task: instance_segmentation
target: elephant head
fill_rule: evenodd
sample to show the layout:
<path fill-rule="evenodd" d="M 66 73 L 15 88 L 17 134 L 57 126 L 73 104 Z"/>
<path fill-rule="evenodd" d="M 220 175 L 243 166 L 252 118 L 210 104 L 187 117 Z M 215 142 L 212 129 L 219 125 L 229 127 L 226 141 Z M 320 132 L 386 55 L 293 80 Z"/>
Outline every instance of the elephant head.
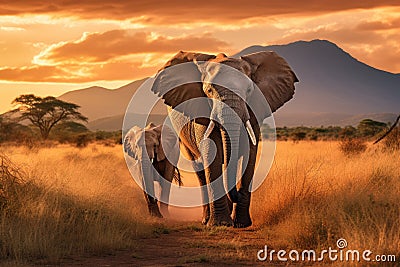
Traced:
<path fill-rule="evenodd" d="M 172 58 L 159 72 L 153 84 L 152 91 L 162 97 L 165 103 L 190 117 L 192 113 L 196 113 L 196 109 L 205 107 L 185 106 L 181 104 L 188 100 L 200 97 L 210 98 L 208 127 L 205 133 L 205 139 L 214 129 L 215 125 L 220 125 L 225 165 L 230 159 L 227 171 L 227 178 L 224 182 L 226 188 L 232 188 L 229 192 L 230 199 L 234 202 L 238 202 L 238 193 L 235 186 L 236 182 L 238 155 L 239 148 L 240 130 L 243 124 L 247 131 L 252 145 L 257 146 L 258 141 L 256 137 L 254 128 L 259 126 L 262 121 L 286 102 L 292 98 L 295 90 L 294 84 L 298 79 L 285 60 L 274 52 L 260 52 L 246 55 L 239 58 L 231 58 L 221 54 L 216 56 L 197 53 L 185 52 L 181 51 Z M 190 71 L 168 71 L 169 67 L 192 61 L 196 66 L 191 68 L 190 64 L 184 67 Z M 182 84 L 176 81 L 183 80 L 188 76 L 197 78 L 199 82 L 193 82 Z M 180 85 L 170 90 L 164 88 L 170 88 L 173 83 Z"/>
<path fill-rule="evenodd" d="M 133 158 L 142 160 L 146 158 L 145 153 L 147 153 L 147 158 L 153 161 L 163 161 L 166 157 L 165 151 L 169 151 L 177 143 L 177 139 L 173 132 L 167 126 L 163 129 L 162 125 L 157 125 L 150 123 L 143 129 L 135 125 L 126 135 L 124 141 L 124 149 L 127 154 Z M 161 137 L 164 139 L 162 143 Z"/>
<path fill-rule="evenodd" d="M 151 122 L 143 129 L 137 126 L 129 130 L 124 139 L 124 151 L 137 162 L 141 169 L 138 175 L 142 175 L 141 180 L 143 188 L 149 208 L 150 214 L 161 217 L 155 197 L 154 186 L 154 181 L 160 182 L 161 188 L 161 201 L 167 204 L 169 196 L 170 183 L 174 177 L 180 186 L 181 183 L 179 171 L 176 176 L 174 173 L 179 156 L 179 145 L 177 137 L 171 129 L 166 126 L 161 125 L 157 126 Z M 158 164 L 165 161 L 162 168 Z M 156 172 L 161 170 L 161 174 Z"/>

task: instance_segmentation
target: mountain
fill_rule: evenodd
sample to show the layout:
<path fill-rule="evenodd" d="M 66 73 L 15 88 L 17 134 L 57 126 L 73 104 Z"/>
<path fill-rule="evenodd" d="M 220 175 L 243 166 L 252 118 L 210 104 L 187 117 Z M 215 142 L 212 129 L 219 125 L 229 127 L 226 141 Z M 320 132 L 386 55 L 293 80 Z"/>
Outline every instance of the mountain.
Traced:
<path fill-rule="evenodd" d="M 309 42 L 300 41 L 284 45 L 262 46 L 251 46 L 234 55 L 233 57 L 261 51 L 274 51 L 286 59 L 300 80 L 296 85 L 295 97 L 275 113 L 275 121 L 278 126 L 291 126 L 302 125 L 309 126 L 332 125 L 353 125 L 363 118 L 374 118 L 385 122 L 393 120 L 400 111 L 400 74 L 395 74 L 373 68 L 359 61 L 333 43 L 325 40 L 314 40 Z M 94 129 L 120 129 L 121 122 L 127 106 L 132 96 L 146 79 L 135 81 L 117 89 L 112 90 L 100 87 L 93 87 L 69 92 L 59 97 L 63 100 L 76 103 L 82 107 L 81 112 L 90 119 L 89 128 Z M 161 115 L 167 111 L 161 102 L 155 106 L 153 113 Z"/>
<path fill-rule="evenodd" d="M 285 58 L 296 74 L 300 81 L 296 86 L 295 98 L 281 108 L 277 113 L 317 112 L 330 113 L 360 114 L 377 113 L 400 113 L 400 74 L 394 74 L 373 68 L 359 61 L 333 43 L 325 40 L 314 40 L 309 42 L 300 41 L 285 45 L 263 46 L 251 46 L 234 55 L 235 57 L 261 51 L 274 51 Z"/>
<path fill-rule="evenodd" d="M 89 118 L 89 121 L 92 121 L 107 117 L 122 116 L 126 111 L 128 105 L 133 95 L 140 86 L 147 78 L 135 81 L 116 89 L 109 89 L 96 86 L 78 90 L 70 91 L 58 97 L 60 99 L 64 101 L 75 103 L 81 106 L 80 112 Z M 161 114 L 166 114 L 166 108 L 160 101 L 154 108 L 154 113 Z"/>
<path fill-rule="evenodd" d="M 123 122 L 125 114 L 121 114 L 115 116 L 107 117 L 94 120 L 89 122 L 87 126 L 90 130 L 98 130 L 111 131 L 118 130 L 122 129 Z M 124 128 L 128 129 L 136 125 L 141 125 L 143 121 L 148 120 L 146 121 L 152 122 L 156 124 L 160 124 L 164 121 L 166 114 L 150 114 L 147 119 L 147 115 L 143 114 L 130 114 L 130 116 L 129 125 Z"/>

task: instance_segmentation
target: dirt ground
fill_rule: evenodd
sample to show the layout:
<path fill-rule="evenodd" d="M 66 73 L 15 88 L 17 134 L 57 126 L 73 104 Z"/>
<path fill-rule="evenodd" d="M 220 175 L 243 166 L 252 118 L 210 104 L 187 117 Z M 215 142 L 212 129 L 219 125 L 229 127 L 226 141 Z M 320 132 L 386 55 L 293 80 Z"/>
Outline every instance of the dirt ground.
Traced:
<path fill-rule="evenodd" d="M 156 230 L 152 236 L 139 239 L 137 246 L 133 249 L 113 252 L 108 255 L 93 256 L 72 258 L 64 261 L 59 265 L 54 266 L 141 266 L 258 266 L 270 266 L 270 264 L 259 262 L 257 260 L 257 252 L 264 247 L 267 241 L 263 237 L 258 228 L 252 227 L 245 229 L 236 229 L 223 227 L 207 228 L 200 223 L 201 209 L 186 209 L 172 208 L 170 212 L 174 220 L 169 220 L 162 224 L 163 226 Z"/>
<path fill-rule="evenodd" d="M 70 259 L 60 266 L 253 266 L 257 264 L 256 252 L 263 247 L 262 241 L 255 233 L 255 229 L 243 230 L 234 230 L 223 228 L 217 228 L 213 230 L 204 230 L 200 223 L 185 223 L 179 226 L 174 226 L 169 229 L 160 229 L 160 233 L 155 237 L 140 239 L 136 249 L 116 252 L 112 255 L 94 257 Z"/>

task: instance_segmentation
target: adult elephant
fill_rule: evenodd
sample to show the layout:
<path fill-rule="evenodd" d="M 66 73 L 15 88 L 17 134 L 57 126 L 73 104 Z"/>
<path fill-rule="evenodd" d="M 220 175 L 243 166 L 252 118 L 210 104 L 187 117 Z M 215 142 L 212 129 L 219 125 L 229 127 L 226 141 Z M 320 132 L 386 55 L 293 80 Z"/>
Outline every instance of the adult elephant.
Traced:
<path fill-rule="evenodd" d="M 295 88 L 294 84 L 298 79 L 285 60 L 273 52 L 262 52 L 250 54 L 237 58 L 228 57 L 224 54 L 212 55 L 181 51 L 164 65 L 157 75 L 152 86 L 152 91 L 163 98 L 165 103 L 169 106 L 169 115 L 175 130 L 179 130 L 180 141 L 191 159 L 200 159 L 203 164 L 203 169 L 197 167 L 196 173 L 203 188 L 203 223 L 209 226 L 221 225 L 232 226 L 242 228 L 250 226 L 252 222 L 249 212 L 251 194 L 249 190 L 254 172 L 258 145 L 260 134 L 260 126 L 263 120 L 293 97 Z M 245 164 L 241 166 L 242 170 L 238 173 L 238 161 L 241 156 Z M 197 105 L 193 100 L 203 99 L 210 100 Z M 232 202 L 236 204 L 232 211 Z M 233 210 L 233 220 L 231 215 Z"/>
<path fill-rule="evenodd" d="M 135 167 L 131 167 L 135 172 L 135 178 L 141 182 L 150 215 L 158 217 L 168 216 L 168 205 L 171 183 L 173 179 L 180 185 L 182 184 L 179 170 L 176 168 L 179 157 L 179 144 L 178 139 L 172 130 L 167 126 L 157 125 L 150 123 L 143 129 L 137 126 L 135 126 L 128 131 L 124 139 L 124 150 L 131 158 Z M 158 182 L 161 188 L 160 199 L 161 214 L 155 197 L 154 182 Z"/>

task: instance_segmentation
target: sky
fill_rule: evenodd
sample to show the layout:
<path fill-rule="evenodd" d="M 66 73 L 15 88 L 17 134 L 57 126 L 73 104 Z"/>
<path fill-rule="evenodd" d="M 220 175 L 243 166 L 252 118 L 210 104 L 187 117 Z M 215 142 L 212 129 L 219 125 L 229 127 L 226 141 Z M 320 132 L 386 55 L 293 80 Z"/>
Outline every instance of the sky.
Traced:
<path fill-rule="evenodd" d="M 209 1 L 185 1 L 121 0 L 117 1 L 87 0 L 75 1 L 13 0 L 0 0 L 0 114 L 12 108 L 11 101 L 20 94 L 32 93 L 42 96 L 50 95 L 58 96 L 67 91 L 96 85 L 113 89 L 137 79 L 152 75 L 172 56 L 179 50 L 233 54 L 251 45 L 264 45 L 285 44 L 300 40 L 326 39 L 333 42 L 359 60 L 373 67 L 395 73 L 400 73 L 400 0 L 365 1 L 321 0 L 301 1 L 287 0 L 223 1 L 219 0 Z"/>

